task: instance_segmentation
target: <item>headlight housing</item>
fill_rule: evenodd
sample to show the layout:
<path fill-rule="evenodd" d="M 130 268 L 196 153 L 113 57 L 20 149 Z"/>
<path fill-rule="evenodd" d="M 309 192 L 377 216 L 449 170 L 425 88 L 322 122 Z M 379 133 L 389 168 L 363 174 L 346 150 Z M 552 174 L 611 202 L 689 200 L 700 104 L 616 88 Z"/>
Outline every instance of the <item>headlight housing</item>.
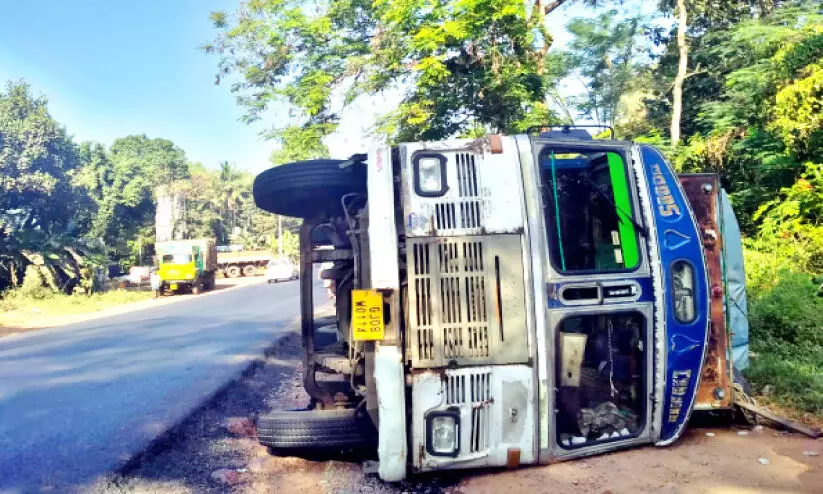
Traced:
<path fill-rule="evenodd" d="M 689 263 L 685 261 L 676 261 L 672 266 L 672 284 L 674 312 L 677 320 L 682 323 L 689 323 L 695 320 L 696 316 L 696 308 L 694 267 Z"/>
<path fill-rule="evenodd" d="M 448 187 L 446 173 L 446 165 L 447 161 L 444 155 L 433 153 L 417 153 L 412 158 L 414 174 L 414 182 L 415 192 L 422 197 L 439 197 L 444 195 L 448 191 Z"/>
<path fill-rule="evenodd" d="M 454 457 L 458 456 L 460 449 L 460 418 L 459 411 L 455 410 L 431 412 L 426 416 L 426 447 L 428 454 L 435 456 L 445 456 Z"/>

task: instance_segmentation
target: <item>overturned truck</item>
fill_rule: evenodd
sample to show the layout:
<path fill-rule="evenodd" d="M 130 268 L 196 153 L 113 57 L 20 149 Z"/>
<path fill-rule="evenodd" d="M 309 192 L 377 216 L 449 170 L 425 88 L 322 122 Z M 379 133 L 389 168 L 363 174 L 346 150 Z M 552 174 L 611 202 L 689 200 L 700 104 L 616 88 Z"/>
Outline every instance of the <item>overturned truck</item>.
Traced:
<path fill-rule="evenodd" d="M 593 140 L 585 129 L 535 129 L 525 135 L 401 144 L 343 160 L 316 160 L 289 164 L 260 173 L 254 184 L 254 198 L 260 209 L 305 219 L 300 232 L 302 328 L 306 389 L 313 401 L 309 410 L 272 412 L 257 419 L 260 442 L 278 449 L 348 447 L 377 442 L 380 478 L 396 482 L 411 473 L 445 469 L 528 465 L 564 460 L 649 443 L 664 446 L 677 441 L 694 409 L 731 410 L 737 364 L 743 367 L 746 358 L 745 295 L 737 224 L 715 175 L 677 176 L 659 151 L 647 145 L 611 140 Z M 335 318 L 325 321 L 316 317 L 313 269 L 324 263 L 321 275 L 336 287 Z"/>

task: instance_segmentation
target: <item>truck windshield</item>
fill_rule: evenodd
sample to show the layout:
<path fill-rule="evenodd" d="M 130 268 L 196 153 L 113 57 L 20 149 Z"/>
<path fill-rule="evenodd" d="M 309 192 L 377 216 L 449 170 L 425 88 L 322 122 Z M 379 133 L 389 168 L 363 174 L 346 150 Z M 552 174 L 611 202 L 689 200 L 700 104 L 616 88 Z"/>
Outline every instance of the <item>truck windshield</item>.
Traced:
<path fill-rule="evenodd" d="M 540 154 L 541 172 L 545 196 L 547 229 L 549 238 L 551 261 L 555 268 L 561 272 L 603 272 L 636 269 L 640 260 L 638 246 L 636 221 L 633 217 L 632 207 L 625 162 L 618 152 L 595 150 L 577 150 L 546 147 Z"/>
<path fill-rule="evenodd" d="M 192 262 L 192 254 L 167 254 L 162 257 L 162 264 L 187 264 Z"/>

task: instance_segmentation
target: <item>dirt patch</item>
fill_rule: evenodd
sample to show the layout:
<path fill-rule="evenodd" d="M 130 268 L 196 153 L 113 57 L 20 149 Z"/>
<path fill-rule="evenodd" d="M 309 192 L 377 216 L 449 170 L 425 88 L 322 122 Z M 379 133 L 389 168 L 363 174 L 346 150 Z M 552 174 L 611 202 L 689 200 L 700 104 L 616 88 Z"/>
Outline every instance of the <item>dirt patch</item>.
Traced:
<path fill-rule="evenodd" d="M 11 311 L 3 315 L 7 321 L 15 321 L 4 325 L 0 325 L 0 337 L 12 334 L 89 321 L 170 304 L 188 300 L 194 297 L 203 297 L 224 292 L 226 290 L 265 282 L 264 277 L 250 277 L 252 278 L 222 279 L 216 280 L 215 290 L 198 295 L 184 294 L 166 296 L 159 298 L 113 306 L 100 310 L 86 313 L 70 314 L 41 314 L 35 311 Z"/>
<path fill-rule="evenodd" d="M 803 452 L 816 452 L 823 455 L 823 442 L 766 428 L 739 431 L 734 429 L 692 429 L 676 445 L 665 448 L 646 447 L 581 460 L 516 470 L 457 472 L 424 475 L 399 484 L 385 484 L 373 475 L 364 475 L 361 466 L 362 457 L 336 458 L 330 461 L 313 461 L 301 458 L 273 456 L 253 439 L 231 434 L 224 425 L 229 417 L 248 417 L 274 409 L 301 408 L 309 402 L 302 388 L 299 361 L 301 355 L 299 335 L 294 333 L 280 340 L 257 370 L 186 421 L 165 448 L 128 473 L 99 481 L 89 491 L 98 494 L 154 492 L 160 494 L 202 493 L 282 493 L 305 492 L 342 494 L 355 493 L 400 494 L 535 492 L 626 493 L 715 493 L 744 494 L 760 492 L 779 493 L 818 493 L 823 491 L 823 456 L 806 456 Z M 215 479 L 213 474 L 222 469 L 231 472 L 232 486 Z"/>
<path fill-rule="evenodd" d="M 467 478 L 459 485 L 462 492 L 483 493 L 542 491 L 549 485 L 554 492 L 605 493 L 726 493 L 730 494 L 762 492 L 777 493 L 820 493 L 823 486 L 823 464 L 820 457 L 803 456 L 804 451 L 821 451 L 821 443 L 797 435 L 784 435 L 771 429 L 766 428 L 741 436 L 733 429 L 692 429 L 675 445 L 665 448 L 646 447 L 587 459 L 521 470 L 475 475 Z M 712 438 L 705 433 L 714 433 Z"/>

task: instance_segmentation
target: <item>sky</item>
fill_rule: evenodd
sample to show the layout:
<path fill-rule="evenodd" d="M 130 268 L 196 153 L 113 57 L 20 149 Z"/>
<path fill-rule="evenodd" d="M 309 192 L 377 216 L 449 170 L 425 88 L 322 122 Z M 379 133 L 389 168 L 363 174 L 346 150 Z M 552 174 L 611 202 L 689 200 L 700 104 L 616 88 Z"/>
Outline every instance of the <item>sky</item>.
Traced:
<path fill-rule="evenodd" d="M 268 168 L 268 158 L 275 146 L 259 138 L 258 133 L 276 122 L 249 126 L 238 121 L 242 111 L 227 86 L 214 84 L 218 58 L 201 52 L 199 46 L 212 40 L 216 32 L 209 21 L 210 11 L 236 8 L 239 0 L 150 0 L 128 1 L 86 0 L 0 0 L 0 81 L 26 79 L 35 94 L 47 96 L 51 115 L 64 125 L 77 141 L 92 140 L 109 145 L 115 138 L 144 133 L 151 137 L 167 138 L 185 150 L 189 159 L 213 168 L 225 159 L 250 172 Z"/>
<path fill-rule="evenodd" d="M 209 20 L 209 13 L 215 10 L 235 11 L 240 0 L 144 0 L 138 1 L 84 0 L 0 0 L 0 82 L 23 79 L 30 84 L 34 94 L 47 96 L 51 115 L 64 125 L 77 142 L 91 140 L 110 145 L 114 139 L 132 134 L 141 134 L 169 139 L 186 151 L 189 159 L 213 169 L 225 159 L 250 172 L 258 172 L 270 166 L 268 158 L 277 145 L 261 138 L 258 133 L 269 128 L 286 124 L 282 112 L 272 112 L 266 122 L 248 125 L 239 121 L 242 113 L 227 85 L 214 85 L 218 56 L 203 53 L 198 47 L 213 40 L 216 33 Z M 341 130 L 327 140 L 333 157 L 342 157 L 368 149 L 368 131 L 376 117 L 397 103 L 399 94 L 386 94 L 362 99 L 342 113 Z M 556 45 L 561 47 L 569 39 L 561 27 L 574 16 L 588 14 L 586 9 L 572 5 L 552 13 L 551 31 L 556 34 Z"/>

